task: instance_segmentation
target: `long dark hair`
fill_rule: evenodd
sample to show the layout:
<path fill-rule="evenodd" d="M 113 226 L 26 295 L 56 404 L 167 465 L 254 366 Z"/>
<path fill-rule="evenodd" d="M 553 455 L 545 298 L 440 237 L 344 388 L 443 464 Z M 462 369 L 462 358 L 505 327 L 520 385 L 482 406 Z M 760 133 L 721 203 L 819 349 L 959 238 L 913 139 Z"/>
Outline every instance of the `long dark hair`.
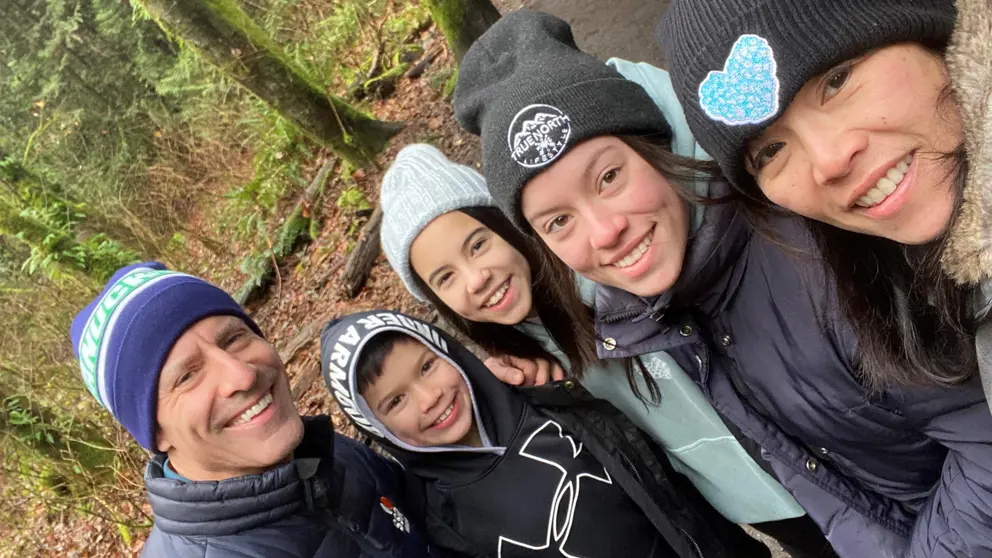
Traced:
<path fill-rule="evenodd" d="M 941 270 L 940 259 L 960 209 L 968 171 L 967 159 L 962 146 L 950 153 L 936 155 L 948 163 L 950 176 L 954 176 L 955 203 L 951 222 L 938 238 L 922 246 L 904 245 L 888 239 L 845 230 L 811 219 L 804 219 L 818 250 L 827 274 L 835 282 L 840 305 L 859 341 L 859 371 L 862 382 L 869 391 L 877 392 L 891 385 L 957 385 L 968 381 L 977 371 L 973 318 L 968 310 L 968 293 Z M 775 241 L 779 241 L 769 224 L 774 217 L 788 214 L 764 196 L 754 179 L 738 186 L 746 215 L 757 230 Z M 954 99 L 949 85 L 941 95 L 938 106 Z"/>
<path fill-rule="evenodd" d="M 522 254 L 530 267 L 532 276 L 531 287 L 533 304 L 543 326 L 568 360 L 569 375 L 579 379 L 589 365 L 602 364 L 595 351 L 597 341 L 592 319 L 592 311 L 581 299 L 570 269 L 557 259 L 549 260 L 542 255 L 537 242 L 520 232 L 496 207 L 471 207 L 458 210 L 481 223 Z M 465 319 L 442 301 L 417 273 L 412 272 L 413 282 L 446 321 L 488 353 L 496 355 L 510 355 L 526 358 L 542 358 L 551 362 L 559 361 L 542 347 L 539 342 L 512 326 Z M 657 403 L 661 398 L 657 385 L 638 359 L 624 359 L 623 364 L 630 387 L 638 398 L 645 402 Z M 642 394 L 637 381 L 638 373 L 648 386 L 648 395 Z"/>
<path fill-rule="evenodd" d="M 617 136 L 672 184 L 677 194 L 690 203 L 706 206 L 734 202 L 735 197 L 713 197 L 700 195 L 687 185 L 697 180 L 712 182 L 723 179 L 719 165 L 715 161 L 699 160 L 675 154 L 671 150 L 671 140 L 663 136 Z"/>
<path fill-rule="evenodd" d="M 671 138 L 660 135 L 628 136 L 617 136 L 670 182 L 678 195 L 691 204 L 710 205 L 733 202 L 731 198 L 701 196 L 687 185 L 696 180 L 713 181 L 721 176 L 719 167 L 715 162 L 698 160 L 674 154 L 671 150 Z M 531 227 L 525 235 L 515 231 L 522 239 L 530 243 L 536 253 L 535 258 L 543 262 L 543 268 L 560 278 L 570 277 L 572 272 L 554 253 Z M 629 382 L 636 395 L 641 396 L 636 385 L 634 367 L 638 369 L 649 388 L 653 399 L 657 400 L 658 388 L 652 377 L 645 369 L 639 357 L 635 357 L 632 365 L 629 358 L 624 360 Z M 576 329 L 584 331 L 580 334 L 595 343 L 603 341 L 596 336 L 592 310 L 586 307 L 582 322 L 576 322 Z M 574 286 L 571 281 L 556 279 L 551 284 L 565 284 Z"/>

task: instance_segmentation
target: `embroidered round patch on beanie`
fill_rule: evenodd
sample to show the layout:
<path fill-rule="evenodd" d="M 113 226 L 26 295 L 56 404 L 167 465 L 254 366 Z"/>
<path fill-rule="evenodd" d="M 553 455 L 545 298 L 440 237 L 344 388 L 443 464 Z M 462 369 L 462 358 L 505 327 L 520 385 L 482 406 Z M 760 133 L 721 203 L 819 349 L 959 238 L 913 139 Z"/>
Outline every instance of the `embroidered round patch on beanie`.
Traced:
<path fill-rule="evenodd" d="M 555 160 L 565 149 L 571 133 L 571 119 L 557 107 L 545 104 L 532 104 L 520 110 L 510 123 L 507 140 L 511 156 L 517 163 L 526 168 L 539 168 Z"/>
<path fill-rule="evenodd" d="M 671 129 L 662 112 L 645 89 L 592 55 L 578 49 L 568 22 L 549 14 L 521 9 L 506 14 L 475 41 L 462 60 L 454 98 L 455 117 L 466 130 L 481 136 L 482 162 L 487 187 L 499 208 L 520 230 L 530 229 L 520 210 L 520 192 L 528 182 L 581 142 L 603 135 L 651 136 L 658 138 L 671 138 Z"/>

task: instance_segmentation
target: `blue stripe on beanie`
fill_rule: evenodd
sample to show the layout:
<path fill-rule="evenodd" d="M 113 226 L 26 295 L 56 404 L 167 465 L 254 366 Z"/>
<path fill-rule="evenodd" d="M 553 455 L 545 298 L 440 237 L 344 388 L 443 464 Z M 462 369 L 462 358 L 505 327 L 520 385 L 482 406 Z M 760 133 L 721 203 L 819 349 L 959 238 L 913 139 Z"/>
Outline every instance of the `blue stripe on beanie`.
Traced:
<path fill-rule="evenodd" d="M 146 262 L 125 267 L 117 271 L 100 294 L 74 318 L 71 328 L 71 337 L 84 382 L 91 393 L 131 434 L 146 449 L 154 451 L 155 444 L 158 380 L 163 364 L 176 340 L 191 326 L 205 318 L 218 315 L 238 316 L 257 333 L 261 334 L 257 326 L 237 303 L 223 290 L 199 278 L 173 271 L 156 262 Z"/>

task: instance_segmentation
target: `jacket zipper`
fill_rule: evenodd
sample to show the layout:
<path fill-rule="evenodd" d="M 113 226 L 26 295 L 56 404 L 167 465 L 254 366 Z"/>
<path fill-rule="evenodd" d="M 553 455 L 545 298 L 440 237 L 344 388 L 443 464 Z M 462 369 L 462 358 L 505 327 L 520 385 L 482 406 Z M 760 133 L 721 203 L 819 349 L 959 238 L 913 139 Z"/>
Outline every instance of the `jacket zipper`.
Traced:
<path fill-rule="evenodd" d="M 676 526 L 689 540 L 692 544 L 696 552 L 696 555 L 700 558 L 704 558 L 700 548 L 692 536 L 681 527 L 677 525 Z"/>
<path fill-rule="evenodd" d="M 605 323 L 614 323 L 632 318 L 638 316 L 645 312 L 642 310 L 631 310 L 615 314 L 614 314 L 601 318 L 601 321 Z"/>
<path fill-rule="evenodd" d="M 623 450 L 618 447 L 617 450 L 622 458 L 627 464 L 637 480 L 639 485 L 644 486 L 643 480 L 636 466 Z M 700 548 L 694 538 L 684 529 L 680 526 L 673 523 L 678 530 L 690 541 L 696 553 L 699 558 L 704 558 Z"/>
<path fill-rule="evenodd" d="M 644 485 L 643 480 L 634 464 L 623 451 L 623 450 L 618 447 L 617 450 L 621 456 L 630 468 L 638 482 L 638 484 L 642 486 Z"/>

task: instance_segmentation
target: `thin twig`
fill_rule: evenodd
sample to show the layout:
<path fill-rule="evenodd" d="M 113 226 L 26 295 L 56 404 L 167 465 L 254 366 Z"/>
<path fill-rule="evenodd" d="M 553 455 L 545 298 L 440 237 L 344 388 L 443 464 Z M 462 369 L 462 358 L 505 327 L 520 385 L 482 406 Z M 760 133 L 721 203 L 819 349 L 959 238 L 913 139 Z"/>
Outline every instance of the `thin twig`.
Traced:
<path fill-rule="evenodd" d="M 274 253 L 273 246 L 270 239 L 266 236 L 266 241 L 268 246 L 268 250 L 272 261 L 273 269 L 277 279 L 276 307 L 278 307 L 281 298 L 282 286 L 282 279 L 277 260 Z"/>

